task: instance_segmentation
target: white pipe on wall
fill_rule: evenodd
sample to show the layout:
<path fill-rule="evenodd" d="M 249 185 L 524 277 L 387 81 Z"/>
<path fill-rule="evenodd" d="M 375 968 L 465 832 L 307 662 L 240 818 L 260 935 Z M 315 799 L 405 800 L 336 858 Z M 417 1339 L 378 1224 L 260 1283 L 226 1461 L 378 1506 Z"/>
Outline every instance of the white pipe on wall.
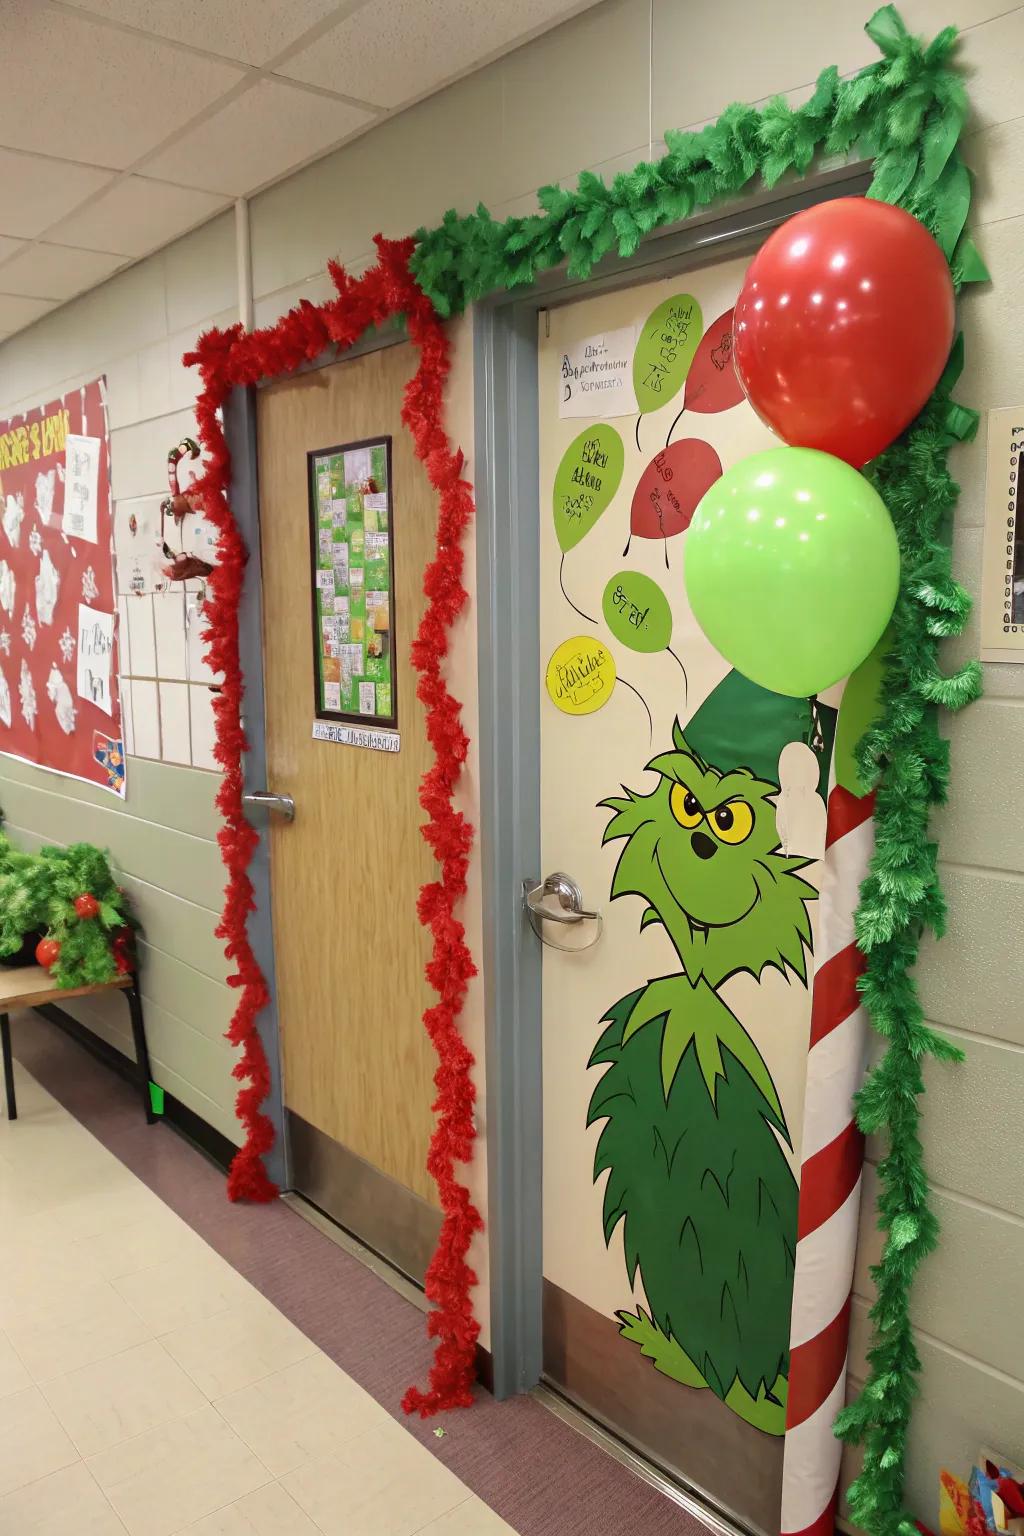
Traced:
<path fill-rule="evenodd" d="M 252 258 L 248 199 L 241 197 L 235 200 L 236 253 L 239 320 L 246 331 L 252 331 L 254 322 L 252 282 Z"/>

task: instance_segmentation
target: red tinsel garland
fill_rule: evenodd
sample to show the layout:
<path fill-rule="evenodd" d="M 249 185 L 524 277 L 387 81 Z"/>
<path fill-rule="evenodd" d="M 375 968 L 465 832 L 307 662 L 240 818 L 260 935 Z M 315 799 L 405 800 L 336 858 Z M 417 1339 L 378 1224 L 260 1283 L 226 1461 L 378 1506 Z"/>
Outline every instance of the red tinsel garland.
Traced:
<path fill-rule="evenodd" d="M 378 262 L 357 280 L 333 262 L 328 266 L 339 297 L 318 307 L 304 301 L 270 328 L 247 333 L 239 326 L 204 333 L 183 362 L 199 367 L 203 386 L 195 412 L 205 456 L 204 474 L 191 487 L 219 532 L 218 562 L 208 581 L 207 624 L 208 662 L 225 680 L 215 701 L 217 761 L 225 773 L 217 802 L 224 821 L 218 839 L 228 876 L 219 934 L 238 970 L 228 980 L 241 994 L 227 1037 L 243 1049 L 233 1073 L 242 1083 L 236 1109 L 247 1136 L 228 1173 L 228 1198 L 267 1201 L 277 1193 L 261 1161 L 275 1140 L 272 1124 L 261 1108 L 270 1090 L 270 1073 L 255 1019 L 268 1000 L 267 987 L 247 938 L 247 919 L 255 904 L 248 868 L 258 837 L 242 810 L 244 733 L 240 723 L 244 688 L 238 649 L 238 609 L 247 554 L 227 501 L 232 466 L 218 411 L 233 388 L 292 373 L 333 343 L 345 349 L 369 328 L 402 314 L 420 364 L 405 390 L 402 417 L 439 498 L 435 555 L 424 575 L 424 591 L 429 601 L 411 651 L 435 761 L 422 780 L 419 800 L 429 819 L 421 830 L 440 867 L 440 878 L 421 888 L 418 917 L 432 932 L 433 950 L 426 974 L 439 999 L 423 1017 L 438 1055 L 436 1121 L 427 1160 L 445 1212 L 442 1231 L 426 1277 L 426 1294 L 434 1304 L 427 1331 L 438 1340 L 428 1390 L 409 1388 L 402 1407 L 423 1416 L 471 1403 L 478 1329 L 470 1294 L 477 1277 L 466 1262 L 470 1243 L 483 1221 L 456 1175 L 456 1163 L 470 1161 L 475 1133 L 473 1059 L 457 1026 L 474 965 L 455 908 L 464 895 L 474 828 L 451 803 L 469 747 L 459 705 L 441 674 L 452 625 L 466 602 L 461 538 L 474 510 L 471 488 L 462 477 L 463 453 L 451 449 L 443 424 L 443 395 L 450 364 L 448 339 L 432 305 L 412 280 L 408 265 L 414 241 L 391 242 L 376 236 Z"/>

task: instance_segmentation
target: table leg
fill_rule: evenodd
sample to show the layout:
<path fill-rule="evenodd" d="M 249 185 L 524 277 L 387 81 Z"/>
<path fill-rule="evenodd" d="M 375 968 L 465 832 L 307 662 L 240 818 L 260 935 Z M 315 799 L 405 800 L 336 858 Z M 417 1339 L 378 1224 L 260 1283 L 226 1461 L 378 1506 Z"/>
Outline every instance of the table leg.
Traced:
<path fill-rule="evenodd" d="M 8 1118 L 13 1121 L 17 1118 L 17 1111 L 9 1017 L 6 1013 L 0 1013 L 0 1044 L 2 1048 L 3 1070 Z"/>
<path fill-rule="evenodd" d="M 157 1118 L 153 1111 L 150 1091 L 151 1069 L 141 1001 L 137 986 L 134 982 L 124 993 L 129 1007 L 139 1081 L 147 1123 L 154 1124 Z"/>

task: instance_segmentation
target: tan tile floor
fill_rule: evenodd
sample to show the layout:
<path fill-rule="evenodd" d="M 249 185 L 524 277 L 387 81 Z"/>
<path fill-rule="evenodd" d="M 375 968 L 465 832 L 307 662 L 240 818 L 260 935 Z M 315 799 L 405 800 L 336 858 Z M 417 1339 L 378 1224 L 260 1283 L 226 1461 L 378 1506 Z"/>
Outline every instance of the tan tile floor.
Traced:
<path fill-rule="evenodd" d="M 28 1075 L 18 1068 L 19 1121 L 0 1123 L 0 1536 L 418 1536 L 514 1536 L 511 1529 L 141 1183 Z"/>

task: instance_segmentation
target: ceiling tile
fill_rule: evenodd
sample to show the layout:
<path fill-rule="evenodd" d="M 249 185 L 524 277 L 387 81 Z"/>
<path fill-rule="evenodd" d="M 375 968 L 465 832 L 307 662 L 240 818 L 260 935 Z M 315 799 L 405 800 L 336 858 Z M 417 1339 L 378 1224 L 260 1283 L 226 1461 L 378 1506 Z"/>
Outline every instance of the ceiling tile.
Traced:
<path fill-rule="evenodd" d="M 0 202 L 0 233 L 34 239 L 56 221 L 112 180 L 111 172 L 0 148 L 0 183 L 4 194 Z"/>
<path fill-rule="evenodd" d="M 287 47 L 311 27 L 338 8 L 338 0 L 246 0 L 240 5 L 237 0 L 77 0 L 78 8 L 106 18 L 119 21 L 161 37 L 183 41 L 203 49 L 259 67 Z"/>
<path fill-rule="evenodd" d="M 19 296 L 6 296 L 0 292 L 0 332 L 11 333 L 24 327 L 55 307 L 51 301 Z"/>
<path fill-rule="evenodd" d="M 63 301 L 101 282 L 125 264 L 125 256 L 40 243 L 30 247 L 0 267 L 0 293 L 44 298 Z"/>
<path fill-rule="evenodd" d="M 0 94 L 0 143 L 12 148 L 59 156 L 73 152 L 77 160 L 104 167 L 126 168 L 238 82 L 244 73 L 231 65 L 185 52 L 164 42 L 103 25 L 81 14 L 50 9 L 34 0 L 4 0 L 0 8 L 0 58 L 18 63 L 5 69 Z"/>
<path fill-rule="evenodd" d="M 277 73 L 390 108 L 422 97 L 445 82 L 588 7 L 588 0 L 519 0 L 505 5 L 482 5 L 479 0 L 369 0 L 324 35 L 278 67 Z"/>
<path fill-rule="evenodd" d="M 277 80 L 263 80 L 189 132 L 146 165 L 146 171 L 169 180 L 237 196 L 246 195 L 314 157 L 373 120 L 372 115 L 334 99 L 306 91 Z"/>
<path fill-rule="evenodd" d="M 58 224 L 48 233 L 56 243 L 140 258 L 203 222 L 225 206 L 226 199 L 203 191 L 180 187 L 138 176 L 131 176 L 118 181 L 112 188 L 79 212 Z"/>
<path fill-rule="evenodd" d="M 4 262 L 22 247 L 25 242 L 18 240 L 0 236 L 0 263 Z"/>

